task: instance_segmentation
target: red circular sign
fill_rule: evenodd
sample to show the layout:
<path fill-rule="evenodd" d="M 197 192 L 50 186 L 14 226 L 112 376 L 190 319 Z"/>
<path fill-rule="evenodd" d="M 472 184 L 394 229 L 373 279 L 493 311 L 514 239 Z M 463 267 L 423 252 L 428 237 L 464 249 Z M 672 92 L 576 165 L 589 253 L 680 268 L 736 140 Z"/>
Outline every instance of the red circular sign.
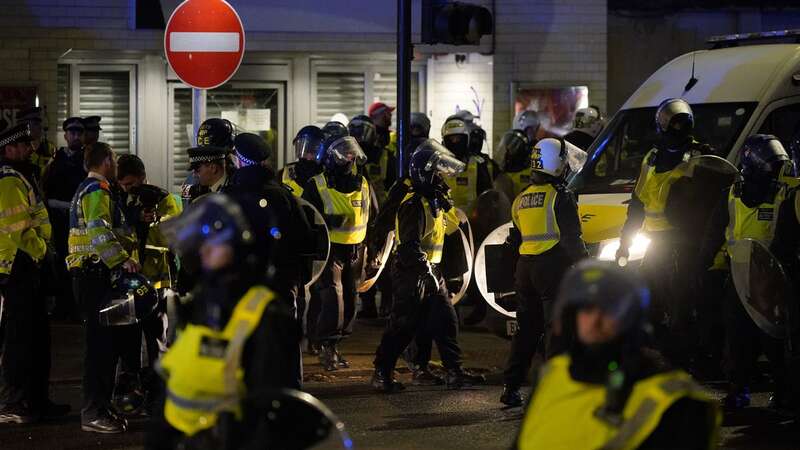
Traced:
<path fill-rule="evenodd" d="M 170 66 L 184 83 L 199 89 L 210 89 L 220 86 L 230 79 L 238 68 L 243 58 L 245 42 L 244 30 L 240 18 L 232 6 L 223 0 L 186 0 L 175 9 L 167 24 L 164 39 L 165 53 Z"/>

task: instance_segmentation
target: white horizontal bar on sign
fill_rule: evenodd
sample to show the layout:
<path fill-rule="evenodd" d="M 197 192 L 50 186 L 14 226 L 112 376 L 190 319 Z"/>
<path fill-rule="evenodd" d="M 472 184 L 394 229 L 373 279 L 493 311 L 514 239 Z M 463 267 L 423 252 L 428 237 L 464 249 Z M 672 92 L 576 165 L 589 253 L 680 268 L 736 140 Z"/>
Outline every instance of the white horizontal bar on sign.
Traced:
<path fill-rule="evenodd" d="M 239 33 L 233 32 L 171 32 L 169 37 L 170 41 L 170 51 L 175 52 L 239 52 L 240 48 L 240 37 Z"/>

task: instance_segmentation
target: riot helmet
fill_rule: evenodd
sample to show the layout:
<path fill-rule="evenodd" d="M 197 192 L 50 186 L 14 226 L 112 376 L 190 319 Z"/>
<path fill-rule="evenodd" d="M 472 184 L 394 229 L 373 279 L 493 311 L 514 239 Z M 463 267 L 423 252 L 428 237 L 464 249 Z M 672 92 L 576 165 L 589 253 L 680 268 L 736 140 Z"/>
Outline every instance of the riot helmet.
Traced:
<path fill-rule="evenodd" d="M 470 131 L 467 125 L 463 120 L 456 118 L 450 118 L 443 124 L 441 132 L 444 146 L 453 153 L 460 159 L 464 159 L 468 156 L 469 146 Z"/>
<path fill-rule="evenodd" d="M 586 152 L 563 139 L 551 138 L 546 138 L 537 142 L 531 155 L 531 169 L 534 174 L 538 173 L 550 176 L 559 179 L 563 178 L 567 173 L 567 168 L 571 169 L 573 172 L 577 172 L 581 169 L 587 158 Z"/>
<path fill-rule="evenodd" d="M 354 137 L 363 149 L 377 147 L 377 133 L 375 125 L 370 117 L 363 115 L 357 115 L 349 123 L 347 127 L 350 136 Z"/>
<path fill-rule="evenodd" d="M 745 181 L 762 182 L 766 181 L 777 180 L 784 166 L 790 159 L 786 151 L 778 139 L 774 135 L 758 134 L 748 137 L 743 144 L 740 157 L 741 172 Z"/>
<path fill-rule="evenodd" d="M 486 139 L 486 133 L 483 128 L 476 124 L 472 123 L 473 124 L 468 124 L 469 132 L 469 142 L 468 146 L 470 154 L 480 154 L 482 151 L 484 142 Z"/>
<path fill-rule="evenodd" d="M 530 168 L 531 145 L 526 134 L 520 130 L 508 130 L 503 136 L 496 150 L 497 158 L 501 162 L 503 171 L 508 172 L 516 172 Z"/>
<path fill-rule="evenodd" d="M 413 138 L 423 137 L 428 138 L 429 136 L 431 125 L 430 119 L 424 113 L 418 112 L 412 112 L 410 118 L 410 122 L 409 127 L 410 133 Z"/>
<path fill-rule="evenodd" d="M 197 147 L 210 146 L 221 147 L 230 150 L 233 146 L 233 142 L 235 129 L 232 123 L 228 119 L 214 118 L 209 118 L 202 123 L 199 128 L 197 134 Z"/>
<path fill-rule="evenodd" d="M 466 165 L 454 157 L 449 150 L 433 139 L 428 139 L 418 146 L 411 156 L 409 163 L 409 176 L 415 188 L 427 191 L 441 184 L 441 176 L 452 176 L 464 171 Z"/>
<path fill-rule="evenodd" d="M 601 115 L 599 109 L 595 106 L 588 106 L 590 107 L 578 109 L 575 114 L 575 118 L 573 124 L 573 129 L 584 129 L 592 127 L 594 123 L 595 123 L 601 120 Z"/>
<path fill-rule="evenodd" d="M 687 142 L 693 130 L 694 122 L 693 112 L 689 104 L 685 100 L 677 98 L 670 98 L 661 102 L 656 111 L 655 119 L 657 131 L 666 138 L 666 142 L 670 149 L 675 146 L 683 144 Z"/>
<path fill-rule="evenodd" d="M 348 127 L 341 122 L 337 121 L 331 121 L 326 123 L 322 129 L 325 140 L 330 137 L 343 137 L 349 135 Z"/>
<path fill-rule="evenodd" d="M 319 127 L 312 125 L 307 125 L 299 130 L 293 141 L 293 145 L 295 150 L 295 155 L 298 160 L 315 160 L 321 144 L 324 138 L 323 132 Z"/>
<path fill-rule="evenodd" d="M 540 126 L 540 122 L 537 111 L 526 110 L 518 113 L 515 117 L 513 123 L 513 128 L 523 131 L 528 137 L 530 141 L 533 141 Z"/>
<path fill-rule="evenodd" d="M 122 271 L 113 271 L 111 278 L 111 294 L 107 304 L 101 306 L 99 312 L 99 324 L 105 326 L 118 326 L 135 324 L 140 322 L 146 318 L 155 310 L 158 303 L 158 293 L 148 279 L 141 274 Z"/>
<path fill-rule="evenodd" d="M 334 174 L 346 174 L 355 173 L 356 166 L 363 165 L 367 160 L 366 155 L 358 143 L 356 139 L 351 136 L 345 136 L 339 137 L 334 135 L 326 138 L 321 147 L 323 150 L 318 156 L 318 161 L 330 172 Z"/>

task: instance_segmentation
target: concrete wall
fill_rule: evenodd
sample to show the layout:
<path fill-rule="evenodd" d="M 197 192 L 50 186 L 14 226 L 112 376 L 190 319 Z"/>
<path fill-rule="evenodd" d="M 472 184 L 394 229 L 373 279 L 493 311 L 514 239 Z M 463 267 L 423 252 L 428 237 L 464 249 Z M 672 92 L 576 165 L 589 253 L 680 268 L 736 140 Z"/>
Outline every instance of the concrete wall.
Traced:
<path fill-rule="evenodd" d="M 727 11 L 688 11 L 661 17 L 637 17 L 621 16 L 612 12 L 608 19 L 608 109 L 612 112 L 616 111 L 639 86 L 654 72 L 665 63 L 682 54 L 699 49 L 708 48 L 706 41 L 710 36 L 784 29 L 800 28 L 800 10 L 763 11 L 755 10 L 729 10 Z"/>

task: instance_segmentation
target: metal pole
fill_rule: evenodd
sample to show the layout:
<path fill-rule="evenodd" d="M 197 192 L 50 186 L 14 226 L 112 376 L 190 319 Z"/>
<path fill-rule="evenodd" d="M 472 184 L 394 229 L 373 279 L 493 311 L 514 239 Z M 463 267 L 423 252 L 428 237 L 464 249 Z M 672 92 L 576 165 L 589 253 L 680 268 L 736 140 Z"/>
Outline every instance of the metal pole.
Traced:
<path fill-rule="evenodd" d="M 193 133 L 190 140 L 192 146 L 197 146 L 196 138 L 200 126 L 206 118 L 206 90 L 193 88 L 192 91 L 192 119 Z"/>
<path fill-rule="evenodd" d="M 411 155 L 406 155 L 405 148 L 410 136 L 409 132 L 410 112 L 410 91 L 411 61 L 413 57 L 413 47 L 411 43 L 411 6 L 412 0 L 397 0 L 397 78 L 398 82 L 397 93 L 398 103 L 397 107 L 398 157 L 398 179 L 402 179 L 406 174 L 407 158 Z"/>

